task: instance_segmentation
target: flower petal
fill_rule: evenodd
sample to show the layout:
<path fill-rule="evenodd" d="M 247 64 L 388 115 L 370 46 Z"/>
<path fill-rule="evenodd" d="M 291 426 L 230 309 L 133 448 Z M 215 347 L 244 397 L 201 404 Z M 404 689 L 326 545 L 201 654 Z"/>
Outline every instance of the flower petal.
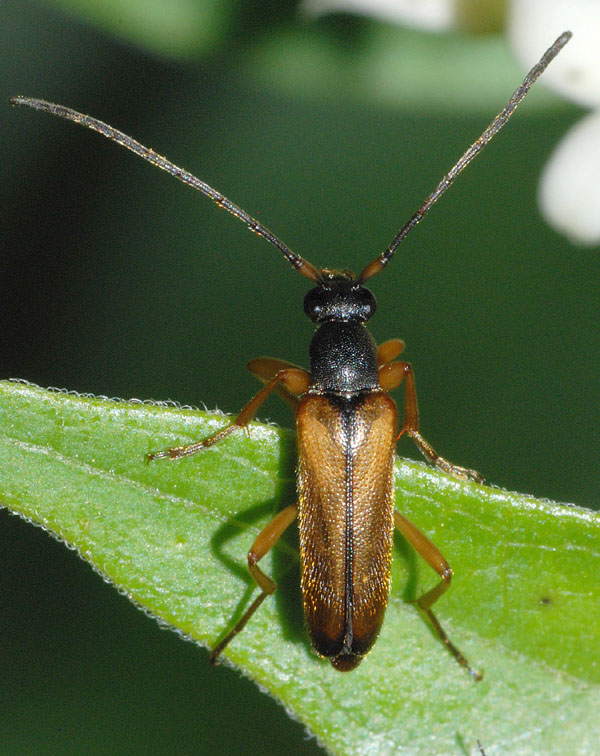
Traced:
<path fill-rule="evenodd" d="M 593 112 L 583 118 L 567 133 L 553 153 L 543 172 L 539 192 L 539 201 L 541 212 L 551 225 L 577 243 L 589 245 L 599 244 L 600 240 L 600 192 L 598 188 L 598 176 L 600 176 L 600 112 Z"/>
<path fill-rule="evenodd" d="M 574 36 L 569 44 L 544 74 L 543 80 L 545 84 L 572 101 L 591 107 L 597 107 L 600 103 L 600 2 L 596 0 L 512 0 L 508 13 L 507 24 L 509 38 L 513 51 L 524 67 L 528 68 L 561 32 L 571 30 Z"/>
<path fill-rule="evenodd" d="M 312 15 L 320 15 L 325 13 L 339 11 L 364 15 L 395 23 L 401 23 L 433 31 L 444 31 L 453 27 L 455 18 L 454 5 L 454 0 L 388 0 L 304 0 L 301 9 Z"/>

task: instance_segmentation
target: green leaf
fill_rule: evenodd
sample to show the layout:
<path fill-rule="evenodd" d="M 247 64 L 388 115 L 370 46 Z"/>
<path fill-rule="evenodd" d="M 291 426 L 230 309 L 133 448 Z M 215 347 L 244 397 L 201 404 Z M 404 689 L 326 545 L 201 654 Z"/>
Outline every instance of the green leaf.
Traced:
<path fill-rule="evenodd" d="M 221 42 L 228 28 L 233 3 L 229 0 L 171 0 L 167 3 L 161 0 L 88 0 L 48 0 L 51 4 L 70 14 L 96 26 L 117 37 L 164 56 L 172 58 L 187 58 L 211 51 Z"/>
<path fill-rule="evenodd" d="M 487 36 L 470 36 L 463 34 L 434 35 L 384 24 L 368 24 L 359 44 L 351 46 L 342 45 L 318 26 L 309 32 L 293 27 L 274 33 L 250 50 L 249 58 L 256 75 L 276 88 L 302 94 L 309 99 L 354 100 L 375 106 L 429 113 L 482 113 L 496 112 L 499 103 L 506 101 L 525 73 L 511 54 L 505 38 L 499 35 Z M 528 102 L 529 112 L 560 108 L 559 100 L 542 86 Z"/>
<path fill-rule="evenodd" d="M 243 79 L 247 77 L 286 93 L 315 100 L 351 101 L 416 112 L 487 114 L 508 98 L 524 73 L 511 55 L 504 35 L 488 33 L 502 30 L 503 0 L 462 0 L 457 7 L 459 31 L 435 34 L 350 14 L 327 14 L 323 20 L 307 15 L 292 4 L 242 3 L 224 0 L 44 0 L 49 5 L 112 36 L 166 59 L 190 62 L 204 59 L 210 54 L 221 55 Z M 561 102 L 541 87 L 529 98 L 528 111 L 543 110 L 554 112 Z"/>
<path fill-rule="evenodd" d="M 393 569 L 393 587 L 384 629 L 372 653 L 353 673 L 341 674 L 311 652 L 302 624 L 298 582 L 298 559 L 293 537 L 278 545 L 264 567 L 281 585 L 274 598 L 266 601 L 246 629 L 227 649 L 227 658 L 272 693 L 335 754 L 459 754 L 474 752 L 477 738 L 493 753 L 528 754 L 596 753 L 599 736 L 600 627 L 600 517 L 594 513 L 454 479 L 420 464 L 401 460 L 397 464 L 397 506 L 439 545 L 455 569 L 455 584 L 438 604 L 438 617 L 473 664 L 486 672 L 478 685 L 452 659 L 407 601 L 435 583 L 435 575 L 398 538 Z M 137 604 L 201 644 L 212 645 L 248 605 L 255 590 L 245 568 L 245 555 L 256 533 L 294 494 L 294 443 L 290 432 L 257 423 L 191 459 L 145 463 L 147 452 L 205 436 L 227 421 L 222 415 L 171 406 L 119 401 L 48 391 L 23 383 L 1 382 L 0 393 L 0 499 L 8 508 L 60 537 Z"/>

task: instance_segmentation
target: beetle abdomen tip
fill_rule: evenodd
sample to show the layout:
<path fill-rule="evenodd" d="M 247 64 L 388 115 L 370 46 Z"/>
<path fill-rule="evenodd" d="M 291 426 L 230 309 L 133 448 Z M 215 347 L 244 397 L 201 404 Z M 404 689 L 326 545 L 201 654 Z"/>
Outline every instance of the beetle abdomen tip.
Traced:
<path fill-rule="evenodd" d="M 354 670 L 359 665 L 363 658 L 361 654 L 345 653 L 331 659 L 330 660 L 334 668 L 342 672 Z"/>

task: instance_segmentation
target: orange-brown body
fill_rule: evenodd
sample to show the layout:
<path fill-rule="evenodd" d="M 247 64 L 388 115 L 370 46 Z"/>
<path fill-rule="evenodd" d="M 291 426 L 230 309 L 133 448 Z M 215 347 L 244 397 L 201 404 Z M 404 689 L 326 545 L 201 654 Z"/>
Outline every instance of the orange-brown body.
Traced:
<path fill-rule="evenodd" d="M 302 568 L 302 591 L 305 615 L 312 643 L 318 653 L 329 658 L 338 670 L 349 670 L 357 666 L 376 640 L 383 620 L 390 588 L 390 568 L 393 528 L 393 460 L 397 430 L 396 404 L 383 390 L 348 399 L 319 395 L 305 395 L 298 407 L 296 420 L 298 445 L 298 511 Z"/>

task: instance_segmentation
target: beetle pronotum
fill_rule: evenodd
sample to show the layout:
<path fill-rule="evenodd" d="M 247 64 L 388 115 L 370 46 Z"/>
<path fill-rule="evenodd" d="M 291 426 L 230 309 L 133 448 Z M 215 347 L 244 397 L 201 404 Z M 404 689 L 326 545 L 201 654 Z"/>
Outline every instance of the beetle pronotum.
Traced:
<path fill-rule="evenodd" d="M 281 251 L 295 269 L 315 284 L 304 299 L 305 314 L 318 325 L 310 345 L 311 372 L 280 360 L 266 357 L 253 360 L 247 366 L 265 385 L 242 410 L 234 422 L 208 438 L 148 455 L 149 460 L 183 458 L 215 444 L 249 423 L 265 399 L 276 390 L 295 409 L 298 446 L 298 503 L 287 506 L 258 535 L 248 554 L 249 570 L 261 591 L 239 621 L 210 654 L 213 662 L 276 586 L 257 564 L 294 520 L 299 519 L 303 605 L 311 642 L 319 655 L 329 658 L 336 670 L 353 670 L 373 646 L 382 624 L 390 589 L 390 563 L 394 525 L 441 578 L 439 583 L 415 601 L 455 659 L 477 679 L 482 678 L 446 635 L 431 608 L 449 587 L 453 571 L 439 550 L 393 506 L 393 463 L 395 443 L 402 434 L 410 436 L 427 459 L 442 470 L 460 479 L 483 480 L 476 471 L 454 465 L 439 455 L 419 433 L 418 409 L 413 371 L 410 363 L 396 360 L 405 346 L 399 338 L 376 345 L 365 325 L 376 310 L 375 297 L 363 284 L 386 267 L 401 242 L 484 146 L 502 128 L 535 81 L 572 36 L 565 31 L 545 53 L 482 135 L 473 143 L 394 238 L 387 249 L 368 263 L 357 277 L 349 271 L 319 269 L 295 253 L 262 224 L 204 182 L 109 125 L 65 107 L 26 97 L 15 97 L 10 102 L 51 113 L 99 132 L 209 197 Z M 398 433 L 396 407 L 388 392 L 405 382 L 404 421 Z"/>

